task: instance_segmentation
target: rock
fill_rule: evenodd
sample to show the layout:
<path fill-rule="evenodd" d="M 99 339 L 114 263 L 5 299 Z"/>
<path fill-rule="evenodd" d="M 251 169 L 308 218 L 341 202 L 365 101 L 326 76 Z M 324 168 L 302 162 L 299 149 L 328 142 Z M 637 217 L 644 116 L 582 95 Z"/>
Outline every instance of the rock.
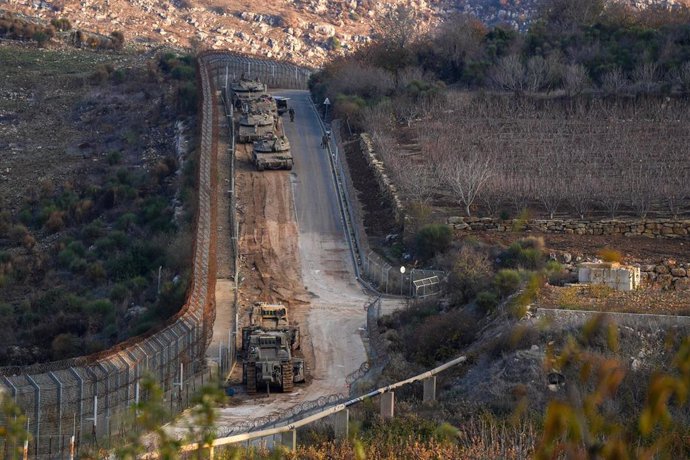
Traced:
<path fill-rule="evenodd" d="M 690 278 L 684 277 L 686 278 L 679 278 L 675 280 L 674 285 L 674 289 L 678 291 L 689 291 L 690 289 Z"/>
<path fill-rule="evenodd" d="M 673 278 L 672 275 L 668 274 L 659 274 L 657 277 L 657 282 L 661 287 L 666 288 L 670 288 L 673 282 Z"/>
<path fill-rule="evenodd" d="M 684 277 L 688 274 L 687 273 L 686 269 L 682 268 L 672 268 L 671 270 L 671 274 L 675 277 Z"/>
<path fill-rule="evenodd" d="M 319 34 L 325 36 L 330 37 L 335 35 L 335 28 L 333 25 L 324 23 L 320 23 L 318 24 L 314 24 L 313 27 L 314 31 Z"/>
<path fill-rule="evenodd" d="M 569 252 L 564 252 L 563 254 L 562 252 L 562 257 L 563 263 L 568 264 L 572 261 L 572 254 L 568 253 Z"/>
<path fill-rule="evenodd" d="M 667 274 L 669 273 L 669 269 L 667 266 L 663 265 L 657 265 L 655 268 L 655 272 L 658 274 Z"/>

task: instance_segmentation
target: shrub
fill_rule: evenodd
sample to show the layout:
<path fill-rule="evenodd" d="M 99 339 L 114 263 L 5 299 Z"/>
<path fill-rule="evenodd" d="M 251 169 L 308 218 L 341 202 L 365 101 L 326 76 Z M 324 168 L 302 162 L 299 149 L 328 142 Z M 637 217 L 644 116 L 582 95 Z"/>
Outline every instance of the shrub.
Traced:
<path fill-rule="evenodd" d="M 467 301 L 472 298 L 489 284 L 493 272 L 491 264 L 486 254 L 464 243 L 455 256 L 452 263 L 451 280 L 451 284 L 455 291 L 461 293 L 464 301 Z"/>
<path fill-rule="evenodd" d="M 605 262 L 614 263 L 621 263 L 623 259 L 623 256 L 621 252 L 617 250 L 608 248 L 605 248 L 598 251 L 597 256 Z"/>
<path fill-rule="evenodd" d="M 448 225 L 440 224 L 432 224 L 424 227 L 418 232 L 415 239 L 418 254 L 420 258 L 427 260 L 431 258 L 435 255 L 443 252 L 447 250 L 452 240 L 452 230 Z"/>
<path fill-rule="evenodd" d="M 477 306 L 485 313 L 493 311 L 498 305 L 499 301 L 498 297 L 495 293 L 488 291 L 482 291 L 477 295 L 476 302 Z"/>
<path fill-rule="evenodd" d="M 114 302 L 122 302 L 129 296 L 130 292 L 128 288 L 123 283 L 117 283 L 111 290 L 109 296 L 110 300 Z"/>
<path fill-rule="evenodd" d="M 10 228 L 8 237 L 16 244 L 22 244 L 25 237 L 29 235 L 29 231 L 26 226 L 19 224 L 20 225 L 15 225 Z"/>
<path fill-rule="evenodd" d="M 55 18 L 51 20 L 51 24 L 59 31 L 69 31 L 72 27 L 70 21 L 66 18 Z"/>
<path fill-rule="evenodd" d="M 73 272 L 74 273 L 82 273 L 86 270 L 87 266 L 87 261 L 81 258 L 75 258 L 69 265 L 69 270 Z"/>
<path fill-rule="evenodd" d="M 106 278 L 107 274 L 101 262 L 94 262 L 89 264 L 86 270 L 86 274 L 89 279 L 94 282 L 102 280 Z"/>
<path fill-rule="evenodd" d="M 521 281 L 520 273 L 514 269 L 501 269 L 496 275 L 493 280 L 493 283 L 501 298 L 505 298 L 512 294 L 519 288 Z"/>
<path fill-rule="evenodd" d="M 58 257 L 58 261 L 61 266 L 68 268 L 78 257 L 78 255 L 74 253 L 74 251 L 68 248 L 66 248 L 59 252 Z"/>
<path fill-rule="evenodd" d="M 111 316 L 114 312 L 114 307 L 110 301 L 105 299 L 99 299 L 89 303 L 87 309 L 88 312 L 103 317 Z"/>
<path fill-rule="evenodd" d="M 116 49 L 120 49 L 123 47 L 125 39 L 123 32 L 119 31 L 113 31 L 111 34 L 112 46 Z"/>
<path fill-rule="evenodd" d="M 122 156 L 120 152 L 116 151 L 112 151 L 107 154 L 106 159 L 109 165 L 113 166 L 118 164 L 122 161 Z"/>
<path fill-rule="evenodd" d="M 50 215 L 46 221 L 45 226 L 49 231 L 53 233 L 58 232 L 64 228 L 65 228 L 65 213 L 62 211 L 52 211 Z"/>
<path fill-rule="evenodd" d="M 70 333 L 64 333 L 56 336 L 52 341 L 51 345 L 52 357 L 56 360 L 64 359 L 75 355 L 79 349 L 79 338 Z"/>
<path fill-rule="evenodd" d="M 34 32 L 33 38 L 37 43 L 39 47 L 41 47 L 50 39 L 49 34 L 44 31 L 40 30 L 35 33 Z"/>
<path fill-rule="evenodd" d="M 405 341 L 408 356 L 412 356 L 419 363 L 429 367 L 439 361 L 445 360 L 458 354 L 460 349 L 474 340 L 474 334 L 475 322 L 472 317 L 460 310 L 454 310 L 445 314 L 441 314 L 428 317 L 421 325 L 408 331 Z"/>
<path fill-rule="evenodd" d="M 543 275 L 534 272 L 529 278 L 524 288 L 512 302 L 510 306 L 510 312 L 515 318 L 520 319 L 526 315 L 529 305 L 535 301 L 539 293 L 545 282 Z"/>
<path fill-rule="evenodd" d="M 543 251 L 543 239 L 539 238 L 528 238 L 517 241 L 513 244 L 499 256 L 501 266 L 505 268 L 521 268 L 529 270 L 538 270 L 544 267 L 545 263 L 545 257 Z"/>

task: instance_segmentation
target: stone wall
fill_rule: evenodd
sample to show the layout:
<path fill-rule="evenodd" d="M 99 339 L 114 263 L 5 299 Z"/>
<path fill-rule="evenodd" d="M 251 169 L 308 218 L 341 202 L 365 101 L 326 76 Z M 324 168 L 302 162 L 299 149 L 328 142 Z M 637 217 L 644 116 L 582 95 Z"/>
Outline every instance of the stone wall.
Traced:
<path fill-rule="evenodd" d="M 384 195 L 390 202 L 394 209 L 396 224 L 402 224 L 404 217 L 404 210 L 396 186 L 388 176 L 385 171 L 384 163 L 380 160 L 375 152 L 374 145 L 370 135 L 364 132 L 360 136 L 360 149 L 372 171 L 373 171 L 380 189 Z"/>
<path fill-rule="evenodd" d="M 527 230 L 536 232 L 587 235 L 616 235 L 690 239 L 690 220 L 655 219 L 651 220 L 609 220 L 539 219 L 526 221 L 517 219 L 505 220 L 494 218 L 462 217 L 456 216 L 447 218 L 447 223 L 459 231 L 490 231 L 507 232 L 515 230 L 523 231 Z"/>
<path fill-rule="evenodd" d="M 665 289 L 683 290 L 684 291 L 690 290 L 690 277 L 688 276 L 690 271 L 690 263 L 680 263 L 674 260 L 667 259 L 655 264 L 640 264 L 642 284 L 648 286 L 653 286 Z"/>

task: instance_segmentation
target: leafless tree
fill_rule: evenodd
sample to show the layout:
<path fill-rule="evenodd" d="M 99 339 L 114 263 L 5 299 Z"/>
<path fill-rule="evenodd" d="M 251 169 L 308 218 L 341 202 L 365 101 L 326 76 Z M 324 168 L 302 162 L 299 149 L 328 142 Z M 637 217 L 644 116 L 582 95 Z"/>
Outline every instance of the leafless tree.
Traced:
<path fill-rule="evenodd" d="M 416 10 L 410 6 L 401 3 L 396 5 L 389 4 L 384 13 L 379 19 L 375 26 L 376 33 L 380 36 L 387 47 L 393 49 L 405 49 L 418 38 L 420 31 L 419 27 L 420 21 L 418 20 Z"/>
<path fill-rule="evenodd" d="M 659 76 L 659 69 L 658 64 L 651 62 L 646 62 L 638 65 L 633 72 L 633 79 L 639 91 L 648 92 L 656 90 L 658 86 Z"/>
<path fill-rule="evenodd" d="M 524 78 L 525 84 L 524 85 L 527 91 L 533 92 L 537 92 L 543 89 L 547 84 L 549 77 L 550 69 L 549 71 L 549 66 L 546 60 L 540 56 L 533 56 L 527 62 Z"/>
<path fill-rule="evenodd" d="M 471 216 L 471 207 L 478 195 L 495 172 L 494 165 L 494 160 L 491 155 L 479 150 L 473 150 L 460 153 L 453 157 L 450 156 L 443 169 L 444 174 L 443 181 L 449 188 L 458 201 L 464 205 L 467 216 Z"/>
<path fill-rule="evenodd" d="M 576 96 L 589 87 L 590 83 L 586 68 L 580 64 L 573 64 L 571 65 L 565 66 L 563 73 L 563 87 L 570 96 Z"/>
<path fill-rule="evenodd" d="M 525 89 L 525 66 L 517 55 L 511 55 L 500 58 L 490 71 L 490 77 L 497 88 L 509 91 L 520 92 Z"/>
<path fill-rule="evenodd" d="M 678 163 L 664 163 L 660 165 L 659 173 L 661 185 L 660 192 L 661 197 L 671 215 L 675 218 L 682 212 L 684 205 L 687 205 L 686 197 L 690 196 L 690 187 L 683 166 Z"/>
<path fill-rule="evenodd" d="M 602 88 L 607 92 L 611 94 L 618 94 L 620 93 L 629 86 L 629 81 L 623 72 L 620 68 L 617 67 L 605 74 L 602 78 Z"/>

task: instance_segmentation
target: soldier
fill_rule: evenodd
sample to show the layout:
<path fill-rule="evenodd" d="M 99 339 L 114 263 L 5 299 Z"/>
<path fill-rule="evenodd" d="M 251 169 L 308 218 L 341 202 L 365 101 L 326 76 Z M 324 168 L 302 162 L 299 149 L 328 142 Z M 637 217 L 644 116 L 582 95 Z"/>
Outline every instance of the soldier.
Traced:
<path fill-rule="evenodd" d="M 329 140 L 329 137 L 327 133 L 323 135 L 322 140 L 321 146 L 322 148 L 326 148 L 328 144 Z"/>
<path fill-rule="evenodd" d="M 291 106 L 288 111 L 291 123 L 292 122 L 294 122 L 295 111 L 294 110 Z"/>

